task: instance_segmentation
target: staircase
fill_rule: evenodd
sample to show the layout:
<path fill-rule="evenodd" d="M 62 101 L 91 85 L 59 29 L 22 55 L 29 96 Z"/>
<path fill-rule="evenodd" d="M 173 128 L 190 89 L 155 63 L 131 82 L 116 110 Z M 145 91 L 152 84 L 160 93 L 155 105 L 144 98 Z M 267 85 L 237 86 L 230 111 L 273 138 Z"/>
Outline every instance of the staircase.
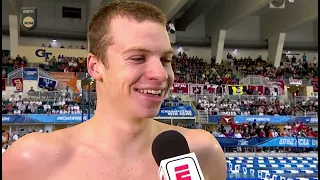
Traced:
<path fill-rule="evenodd" d="M 306 110 L 300 106 L 298 105 L 294 106 L 296 107 L 296 116 L 306 116 Z"/>
<path fill-rule="evenodd" d="M 222 60 L 222 63 L 224 67 L 231 69 L 234 75 L 239 79 L 241 79 L 245 77 L 240 71 L 237 71 L 235 66 L 233 66 L 233 67 L 228 64 L 228 60 Z"/>
<path fill-rule="evenodd" d="M 207 124 L 208 122 L 208 113 L 204 110 L 197 110 L 197 117 L 196 122 L 197 122 L 201 124 Z"/>

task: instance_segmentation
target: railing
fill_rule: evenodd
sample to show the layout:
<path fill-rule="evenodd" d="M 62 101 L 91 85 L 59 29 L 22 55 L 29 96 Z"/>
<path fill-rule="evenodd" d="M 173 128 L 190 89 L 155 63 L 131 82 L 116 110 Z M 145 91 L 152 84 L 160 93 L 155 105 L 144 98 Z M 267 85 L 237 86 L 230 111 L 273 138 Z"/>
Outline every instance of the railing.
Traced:
<path fill-rule="evenodd" d="M 258 76 L 248 75 L 250 76 L 246 76 L 238 82 L 240 83 L 238 84 L 255 85 L 263 85 L 265 84 L 264 79 L 266 78 L 262 76 Z"/>
<path fill-rule="evenodd" d="M 313 79 L 298 79 L 301 80 L 301 84 L 299 85 L 306 86 L 312 86 L 312 83 Z M 290 83 L 290 79 L 281 79 L 283 80 L 285 85 L 292 85 L 292 83 Z M 269 79 L 272 80 L 280 80 L 278 79 Z"/>
<path fill-rule="evenodd" d="M 8 72 L 7 78 L 8 76 L 7 80 L 7 84 L 8 86 L 12 86 L 12 79 L 17 78 L 23 78 L 23 73 L 24 69 L 23 67 L 18 69 L 17 69 L 9 73 Z M 54 79 L 51 75 L 51 74 L 47 72 L 42 69 L 37 67 L 38 71 L 38 76 L 44 77 L 47 78 Z M 58 81 L 57 88 L 59 90 L 63 90 L 65 89 L 67 85 L 64 82 Z"/>
<path fill-rule="evenodd" d="M 204 110 L 198 110 L 197 113 L 198 111 L 197 116 L 197 122 L 203 124 L 207 124 L 208 122 L 208 113 Z"/>
<path fill-rule="evenodd" d="M 306 116 L 306 110 L 298 105 L 297 104 L 295 105 L 297 112 L 297 114 L 301 113 L 299 114 L 302 115 Z"/>
<path fill-rule="evenodd" d="M 51 75 L 51 74 L 40 68 L 38 68 L 38 70 L 39 76 L 48 78 L 53 79 L 54 79 Z M 66 85 L 67 86 L 64 82 L 60 81 L 58 81 L 57 88 L 57 90 L 62 90 L 66 89 Z"/>
<path fill-rule="evenodd" d="M 6 90 L 2 93 L 3 99 L 4 100 L 8 100 L 12 94 L 13 95 L 21 95 L 22 98 L 26 98 L 46 100 L 55 100 L 61 97 L 66 95 L 66 91 L 33 91 L 27 92 L 21 93 L 23 92 L 18 92 Z M 70 93 L 70 98 L 73 99 L 77 96 L 81 96 L 81 94 L 79 93 L 68 92 Z M 91 93 L 94 94 L 96 93 Z M 18 96 L 14 96 L 16 97 Z"/>
<path fill-rule="evenodd" d="M 231 95 L 225 94 L 220 96 L 212 94 L 209 94 L 205 95 L 197 95 L 196 100 L 197 101 L 201 99 L 205 99 L 210 101 L 210 102 L 214 100 L 215 98 L 219 100 L 223 99 L 226 100 L 235 101 L 239 99 L 240 100 L 251 100 L 264 99 L 268 102 L 272 102 L 273 100 L 278 99 L 281 97 L 279 96 L 271 96 L 247 95 Z M 281 101 L 279 102 L 284 103 L 286 102 L 281 102 Z"/>
<path fill-rule="evenodd" d="M 79 123 L 85 121 L 89 119 L 89 115 L 85 113 L 85 110 L 82 115 L 82 113 L 78 114 L 21 114 L 17 115 L 13 114 L 2 114 L 2 123 L 5 124 L 44 124 L 67 123 Z M 193 120 L 194 122 L 196 114 L 190 105 L 185 105 L 185 106 L 163 107 L 159 109 L 158 115 L 153 119 L 162 120 Z M 190 104 L 190 102 L 186 102 L 186 104 Z M 90 117 L 94 116 L 90 113 Z"/>
<path fill-rule="evenodd" d="M 18 78 L 22 78 L 23 74 L 23 68 L 18 68 L 20 69 L 17 69 L 9 73 L 8 73 L 7 77 L 6 81 L 7 79 L 7 85 L 11 86 L 12 84 L 12 79 Z"/>

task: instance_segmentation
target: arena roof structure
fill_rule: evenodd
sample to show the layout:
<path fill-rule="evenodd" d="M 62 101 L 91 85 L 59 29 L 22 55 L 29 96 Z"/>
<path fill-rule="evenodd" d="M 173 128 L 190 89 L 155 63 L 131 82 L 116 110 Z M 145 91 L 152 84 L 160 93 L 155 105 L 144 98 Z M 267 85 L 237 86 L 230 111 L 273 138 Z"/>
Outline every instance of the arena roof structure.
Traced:
<path fill-rule="evenodd" d="M 280 33 L 286 33 L 284 44 L 284 48 L 318 50 L 318 0 L 299 0 L 293 1 L 283 0 L 285 3 L 283 8 L 270 8 L 272 0 L 143 0 L 156 5 L 164 11 L 168 19 L 175 23 L 176 31 L 176 45 L 210 46 L 212 37 L 221 30 L 225 30 L 225 47 L 231 46 L 255 48 L 267 48 L 269 39 L 275 34 Z M 55 38 L 86 39 L 86 34 L 87 24 L 92 14 L 112 0 L 6 0 L 2 0 L 2 6 L 7 8 L 3 8 L 2 15 L 2 23 L 3 33 L 9 34 L 9 15 L 14 14 L 19 15 L 19 9 L 22 7 L 37 7 L 38 11 L 38 23 L 37 28 L 31 31 L 20 30 L 21 35 L 26 36 L 43 36 Z M 62 7 L 73 7 L 81 9 L 81 19 L 67 19 L 62 17 Z"/>

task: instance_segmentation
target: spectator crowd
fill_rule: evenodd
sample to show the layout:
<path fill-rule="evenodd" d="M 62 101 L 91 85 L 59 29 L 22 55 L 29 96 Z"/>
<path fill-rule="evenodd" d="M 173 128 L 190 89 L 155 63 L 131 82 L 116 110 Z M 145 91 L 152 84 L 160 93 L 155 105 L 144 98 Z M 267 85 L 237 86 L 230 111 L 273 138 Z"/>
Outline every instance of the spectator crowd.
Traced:
<path fill-rule="evenodd" d="M 218 123 L 217 128 L 210 132 L 216 137 L 220 137 L 241 138 L 247 138 L 256 137 L 263 138 L 268 137 L 266 138 L 281 137 L 318 137 L 318 131 L 314 131 L 313 128 L 306 126 L 303 122 L 299 122 L 289 123 L 283 127 L 283 129 L 278 128 L 274 125 L 270 125 L 269 123 L 257 123 L 255 119 L 252 123 L 250 122 L 248 123 L 246 122 L 242 124 L 238 124 L 232 123 L 228 131 L 227 131 L 223 123 Z"/>
<path fill-rule="evenodd" d="M 196 108 L 199 110 L 203 110 L 210 115 L 230 115 L 228 116 L 237 115 L 261 115 L 259 116 L 268 115 L 284 116 L 291 115 L 295 115 L 295 108 L 292 108 L 289 103 L 284 104 L 280 102 L 280 100 L 276 98 L 272 98 L 268 99 L 264 96 L 260 96 L 252 99 L 246 98 L 242 99 L 238 99 L 234 101 L 229 99 L 225 99 L 220 97 L 216 97 L 212 99 L 207 96 L 204 96 L 198 100 Z"/>

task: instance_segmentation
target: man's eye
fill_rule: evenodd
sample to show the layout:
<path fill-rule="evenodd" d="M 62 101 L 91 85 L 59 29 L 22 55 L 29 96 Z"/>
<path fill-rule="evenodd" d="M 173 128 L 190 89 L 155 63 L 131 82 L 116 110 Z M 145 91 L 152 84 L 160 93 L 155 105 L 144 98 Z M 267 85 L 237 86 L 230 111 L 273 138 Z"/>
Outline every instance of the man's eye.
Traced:
<path fill-rule="evenodd" d="M 143 57 L 132 57 L 131 60 L 138 62 L 146 61 L 145 60 L 145 58 Z"/>
<path fill-rule="evenodd" d="M 164 63 L 171 63 L 173 61 L 169 58 L 161 58 L 161 61 Z"/>

